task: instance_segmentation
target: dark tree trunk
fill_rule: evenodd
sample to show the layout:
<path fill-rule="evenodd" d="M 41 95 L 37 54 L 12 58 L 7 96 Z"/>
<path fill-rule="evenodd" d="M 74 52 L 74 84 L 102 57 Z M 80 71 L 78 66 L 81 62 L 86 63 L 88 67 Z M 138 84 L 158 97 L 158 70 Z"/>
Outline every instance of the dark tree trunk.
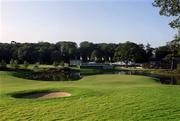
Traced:
<path fill-rule="evenodd" d="M 171 70 L 175 69 L 174 68 L 174 57 L 172 57 L 171 66 Z"/>

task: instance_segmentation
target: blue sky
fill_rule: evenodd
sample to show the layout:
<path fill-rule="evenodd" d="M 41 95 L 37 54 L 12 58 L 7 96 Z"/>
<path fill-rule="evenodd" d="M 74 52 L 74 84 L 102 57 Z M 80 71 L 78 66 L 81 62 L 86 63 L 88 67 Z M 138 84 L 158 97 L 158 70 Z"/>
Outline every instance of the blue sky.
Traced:
<path fill-rule="evenodd" d="M 0 25 L 1 27 L 0 42 L 9 42 L 13 40 L 19 42 L 31 42 L 46 41 L 54 43 L 61 40 L 69 41 L 73 41 L 79 43 L 86 40 L 97 43 L 107 42 L 108 43 L 119 43 L 129 41 L 146 44 L 149 43 L 154 47 L 165 45 L 168 41 L 172 40 L 176 32 L 176 31 L 170 28 L 168 24 L 172 19 L 172 18 L 160 16 L 159 13 L 159 9 L 152 6 L 152 0 L 96 0 L 70 0 L 66 1 L 58 0 L 38 0 L 25 0 L 13 1 L 1 0 L 1 12 L 0 16 L 1 20 Z"/>

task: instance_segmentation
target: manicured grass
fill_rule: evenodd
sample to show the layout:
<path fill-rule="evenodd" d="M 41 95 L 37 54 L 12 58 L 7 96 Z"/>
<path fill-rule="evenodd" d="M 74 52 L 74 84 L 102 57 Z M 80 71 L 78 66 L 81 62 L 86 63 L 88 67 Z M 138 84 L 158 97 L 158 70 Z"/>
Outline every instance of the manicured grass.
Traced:
<path fill-rule="evenodd" d="M 83 120 L 90 121 L 101 120 L 128 121 L 136 120 L 143 121 L 141 120 L 154 121 L 180 121 L 180 85 L 164 85 L 160 84 L 157 80 L 149 77 L 140 76 L 120 75 L 100 75 L 88 76 L 84 77 L 80 80 L 76 81 L 67 81 L 63 82 L 53 81 L 39 81 L 22 79 L 12 76 L 10 72 L 0 72 L 0 120 L 4 121 L 13 120 L 18 120 L 16 121 L 25 120 L 25 121 L 32 120 L 40 120 L 45 121 L 54 120 L 63 120 L 67 121 L 72 120 Z M 47 99 L 23 99 L 11 97 L 14 95 L 19 93 L 32 92 L 37 92 L 42 90 L 57 91 L 66 91 L 72 94 L 72 96 L 63 98 Z"/>

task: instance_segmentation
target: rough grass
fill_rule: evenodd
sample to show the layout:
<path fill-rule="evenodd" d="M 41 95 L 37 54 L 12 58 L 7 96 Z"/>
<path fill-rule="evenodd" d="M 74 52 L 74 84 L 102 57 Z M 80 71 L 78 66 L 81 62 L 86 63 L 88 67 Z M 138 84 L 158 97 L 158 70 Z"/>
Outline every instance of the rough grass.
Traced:
<path fill-rule="evenodd" d="M 120 75 L 101 75 L 87 76 L 78 81 L 54 82 L 49 81 L 47 82 L 22 79 L 12 76 L 10 72 L 0 72 L 0 121 L 17 120 L 17 121 L 24 120 L 26 121 L 31 120 L 39 120 L 43 121 L 56 120 L 63 120 L 67 121 L 74 120 L 80 121 L 78 120 L 94 121 L 98 120 L 131 121 L 140 121 L 144 120 L 151 121 L 180 121 L 180 85 L 164 85 L 160 84 L 157 80 L 149 77 L 140 76 Z M 26 99 L 14 98 L 13 95 L 21 94 L 30 92 L 49 91 L 65 91 L 70 93 L 73 95 L 70 97 L 50 99 Z"/>

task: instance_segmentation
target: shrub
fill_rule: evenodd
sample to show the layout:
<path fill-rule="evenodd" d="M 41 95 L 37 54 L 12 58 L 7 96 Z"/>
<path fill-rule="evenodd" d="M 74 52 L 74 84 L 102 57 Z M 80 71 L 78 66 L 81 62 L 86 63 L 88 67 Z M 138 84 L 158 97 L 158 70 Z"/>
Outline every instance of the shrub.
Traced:
<path fill-rule="evenodd" d="M 58 64 L 63 67 L 64 67 L 64 62 L 62 61 Z"/>
<path fill-rule="evenodd" d="M 30 64 L 26 61 L 25 60 L 23 64 L 24 68 L 27 68 L 29 65 Z"/>
<path fill-rule="evenodd" d="M 17 60 L 15 60 L 14 63 L 14 67 L 15 69 L 19 68 L 19 65 Z"/>
<path fill-rule="evenodd" d="M 11 67 L 16 69 L 19 68 L 19 65 L 17 60 L 15 60 L 11 59 L 10 64 Z"/>
<path fill-rule="evenodd" d="M 55 68 L 58 67 L 59 63 L 55 61 L 54 60 L 53 65 Z"/>
<path fill-rule="evenodd" d="M 180 70 L 180 62 L 177 66 L 177 69 Z"/>
<path fill-rule="evenodd" d="M 64 67 L 69 67 L 69 64 L 68 63 L 64 63 Z"/>
<path fill-rule="evenodd" d="M 39 69 L 39 62 L 38 62 L 36 63 L 35 63 L 34 67 L 33 65 L 33 70 L 36 71 Z"/>
<path fill-rule="evenodd" d="M 0 65 L 0 69 L 5 69 L 7 66 L 6 62 L 3 60 L 1 60 Z"/>
<path fill-rule="evenodd" d="M 14 60 L 12 58 L 10 61 L 10 66 L 13 67 L 14 67 Z"/>

